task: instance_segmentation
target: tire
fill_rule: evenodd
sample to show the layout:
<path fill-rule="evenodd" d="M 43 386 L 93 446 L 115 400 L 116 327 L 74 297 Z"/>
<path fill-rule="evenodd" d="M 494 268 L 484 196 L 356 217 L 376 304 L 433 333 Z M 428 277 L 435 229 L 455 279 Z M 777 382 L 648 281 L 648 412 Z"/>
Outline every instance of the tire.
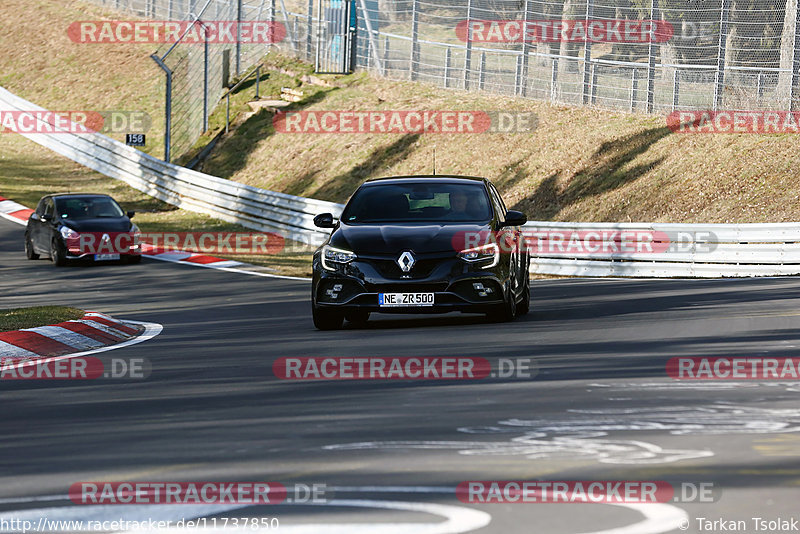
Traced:
<path fill-rule="evenodd" d="M 517 315 L 517 308 L 516 299 L 513 291 L 509 288 L 508 293 L 508 297 L 503 304 L 498 305 L 496 308 L 487 314 L 490 321 L 495 322 L 512 322 Z"/>
<path fill-rule="evenodd" d="M 358 311 L 354 311 L 349 313 L 345 314 L 345 319 L 350 323 L 356 326 L 361 327 L 365 326 L 367 323 L 371 312 Z"/>
<path fill-rule="evenodd" d="M 125 257 L 125 263 L 130 264 L 137 264 L 141 263 L 142 256 L 140 255 L 130 255 Z"/>
<path fill-rule="evenodd" d="M 54 266 L 59 267 L 65 266 L 67 262 L 66 257 L 66 252 L 63 246 L 62 247 L 54 237 L 51 243 L 51 249 L 50 254 L 51 260 Z"/>
<path fill-rule="evenodd" d="M 530 310 L 530 302 L 531 296 L 530 283 L 530 279 L 526 278 L 525 286 L 522 297 L 522 301 L 520 303 L 517 308 L 517 315 L 520 316 L 528 314 Z"/>
<path fill-rule="evenodd" d="M 329 310 L 320 308 L 315 305 L 312 305 L 312 312 L 313 322 L 316 328 L 320 330 L 335 330 L 341 328 L 344 318 L 342 314 L 335 310 Z"/>
<path fill-rule="evenodd" d="M 36 253 L 30 240 L 30 238 L 26 233 L 25 240 L 25 244 L 24 246 L 26 254 L 27 259 L 32 260 L 38 260 L 40 257 L 40 255 Z"/>

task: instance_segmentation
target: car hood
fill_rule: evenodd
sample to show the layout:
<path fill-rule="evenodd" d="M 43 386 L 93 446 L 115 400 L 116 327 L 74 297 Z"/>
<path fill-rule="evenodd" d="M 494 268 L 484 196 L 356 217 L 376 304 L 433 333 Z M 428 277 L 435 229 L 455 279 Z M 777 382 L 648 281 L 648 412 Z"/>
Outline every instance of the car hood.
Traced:
<path fill-rule="evenodd" d="M 332 246 L 346 249 L 361 255 L 393 255 L 409 249 L 417 254 L 457 252 L 458 243 L 464 243 L 464 234 L 468 232 L 485 232 L 489 228 L 487 224 L 449 224 L 420 223 L 414 224 L 347 225 L 342 223 L 333 233 L 330 240 Z"/>
<path fill-rule="evenodd" d="M 78 232 L 126 232 L 130 231 L 132 224 L 129 218 L 125 217 L 121 218 L 101 218 L 79 219 L 65 219 L 60 222 Z"/>

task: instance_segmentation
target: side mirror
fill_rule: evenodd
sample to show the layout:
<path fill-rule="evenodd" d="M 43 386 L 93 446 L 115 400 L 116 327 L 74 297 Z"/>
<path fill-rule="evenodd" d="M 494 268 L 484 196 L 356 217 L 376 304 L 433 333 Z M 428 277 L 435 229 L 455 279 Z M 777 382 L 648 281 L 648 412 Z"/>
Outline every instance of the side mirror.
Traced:
<path fill-rule="evenodd" d="M 40 216 L 40 220 L 44 222 L 48 222 L 53 220 L 53 216 L 50 214 L 43 214 Z"/>
<path fill-rule="evenodd" d="M 520 226 L 524 225 L 527 221 L 527 217 L 524 213 L 517 211 L 513 210 L 509 210 L 506 214 L 506 220 L 503 226 Z"/>
<path fill-rule="evenodd" d="M 313 221 L 315 225 L 320 228 L 333 228 L 335 227 L 333 215 L 330 213 L 324 213 L 318 215 L 314 217 Z"/>
<path fill-rule="evenodd" d="M 132 219 L 135 215 L 135 211 L 127 211 L 126 214 L 129 219 Z"/>

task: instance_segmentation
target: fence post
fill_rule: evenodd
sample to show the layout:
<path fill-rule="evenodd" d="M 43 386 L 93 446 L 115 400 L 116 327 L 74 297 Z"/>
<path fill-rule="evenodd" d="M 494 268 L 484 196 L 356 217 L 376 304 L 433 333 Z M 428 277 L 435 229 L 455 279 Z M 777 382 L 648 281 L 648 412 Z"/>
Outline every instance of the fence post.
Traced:
<path fill-rule="evenodd" d="M 409 63 L 410 79 L 413 81 L 417 79 L 419 59 L 419 37 L 418 33 L 419 25 L 419 0 L 412 0 L 412 7 L 411 46 L 410 65 Z"/>
<path fill-rule="evenodd" d="M 559 58 L 555 56 L 552 61 L 551 80 L 551 85 L 550 98 L 551 102 L 556 102 L 558 93 L 558 68 Z"/>
<path fill-rule="evenodd" d="M 235 70 L 237 78 L 240 74 L 241 64 L 241 28 L 243 9 L 243 4 L 242 0 L 237 0 L 237 20 L 236 43 L 236 47 Z"/>
<path fill-rule="evenodd" d="M 591 72 L 591 104 L 594 105 L 596 104 L 597 94 L 597 80 L 598 82 L 597 63 L 592 63 Z"/>
<path fill-rule="evenodd" d="M 515 72 L 514 95 L 519 95 L 521 91 L 522 81 L 521 82 L 522 75 L 522 55 L 521 53 L 516 57 L 515 66 Z"/>
<path fill-rule="evenodd" d="M 764 87 L 763 80 L 764 76 L 764 72 L 759 72 L 757 79 L 757 101 L 758 105 L 761 105 L 763 97 Z"/>
<path fill-rule="evenodd" d="M 730 0 L 721 0 L 720 33 L 718 43 L 717 66 L 715 77 L 715 83 L 713 107 L 714 112 L 720 107 L 722 103 L 725 80 L 725 53 L 727 46 L 727 39 L 729 16 Z"/>
<path fill-rule="evenodd" d="M 206 25 L 201 23 L 204 33 L 204 67 L 203 90 L 204 97 L 203 100 L 203 118 L 204 132 L 208 131 L 209 125 L 209 93 L 208 89 L 209 85 L 209 52 L 208 33 L 208 29 Z"/>
<path fill-rule="evenodd" d="M 444 77 L 444 87 L 449 89 L 450 85 L 451 65 L 451 47 L 447 46 L 445 54 Z"/>
<path fill-rule="evenodd" d="M 529 63 L 530 43 L 527 37 L 526 29 L 527 25 L 527 21 L 532 19 L 531 8 L 531 0 L 525 0 L 524 9 L 524 19 L 522 23 L 522 36 L 523 40 L 522 45 L 522 69 L 521 76 L 522 82 L 519 94 L 524 97 L 527 95 L 527 84 L 529 69 Z"/>
<path fill-rule="evenodd" d="M 390 46 L 390 42 L 388 37 L 385 37 L 384 42 L 383 60 L 382 71 L 382 75 L 387 78 L 388 75 L 388 69 Z"/>
<path fill-rule="evenodd" d="M 800 8 L 796 9 L 795 30 L 795 36 L 793 46 L 792 73 L 791 77 L 790 100 L 787 106 L 787 111 L 793 111 L 796 106 L 794 105 L 798 98 L 798 92 L 800 92 L 800 69 Z"/>
<path fill-rule="evenodd" d="M 311 61 L 312 53 L 312 49 L 313 13 L 313 0 L 308 0 L 307 21 L 306 49 L 306 57 L 308 61 Z"/>
<path fill-rule="evenodd" d="M 173 4 L 174 0 L 169 0 L 168 3 L 168 20 L 174 20 L 174 8 Z"/>
<path fill-rule="evenodd" d="M 591 62 L 591 58 L 592 44 L 587 34 L 584 50 L 584 66 L 583 95 L 583 104 L 585 105 L 589 103 L 590 90 L 593 91 L 590 87 L 591 79 L 589 77 L 594 75 L 594 66 Z M 586 7 L 585 18 L 587 31 L 588 33 L 589 21 L 593 16 L 593 0 L 587 0 Z"/>
<path fill-rule="evenodd" d="M 469 89 L 472 49 L 471 21 L 473 10 L 473 0 L 467 0 L 467 15 L 466 19 L 467 23 L 467 31 L 466 38 L 467 38 L 465 55 L 464 68 L 463 88 L 467 90 Z"/>
<path fill-rule="evenodd" d="M 656 45 L 651 38 L 648 44 L 648 62 L 647 85 L 647 102 L 646 109 L 647 113 L 653 113 L 654 109 L 655 85 L 655 63 Z M 651 0 L 650 19 L 652 21 L 658 20 L 659 16 L 658 0 Z"/>
<path fill-rule="evenodd" d="M 260 73 L 261 65 L 259 65 L 256 70 L 256 94 L 255 96 L 256 100 L 260 100 Z"/>
<path fill-rule="evenodd" d="M 632 71 L 632 75 L 630 99 L 629 111 L 634 112 L 636 107 L 636 103 L 638 99 L 638 78 L 639 76 L 638 71 L 635 67 Z"/>
<path fill-rule="evenodd" d="M 680 70 L 676 68 L 673 75 L 673 92 L 672 107 L 672 111 L 675 111 L 678 107 L 679 102 L 680 80 Z"/>
<path fill-rule="evenodd" d="M 480 57 L 479 72 L 479 90 L 484 91 L 485 81 L 486 56 L 483 50 Z"/>
<path fill-rule="evenodd" d="M 165 73 L 166 77 L 165 92 L 165 118 L 164 161 L 170 163 L 171 156 L 170 152 L 171 140 L 171 117 L 172 95 L 172 72 L 158 55 L 154 54 L 151 57 Z"/>

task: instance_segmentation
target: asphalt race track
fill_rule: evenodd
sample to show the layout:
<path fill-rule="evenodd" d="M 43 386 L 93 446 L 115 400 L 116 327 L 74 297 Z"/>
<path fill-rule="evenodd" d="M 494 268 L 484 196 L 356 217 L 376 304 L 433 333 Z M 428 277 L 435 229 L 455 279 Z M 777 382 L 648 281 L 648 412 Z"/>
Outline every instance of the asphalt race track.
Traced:
<path fill-rule="evenodd" d="M 444 533 L 613 533 L 701 532 L 697 518 L 733 520 L 800 518 L 800 382 L 691 382 L 671 380 L 665 373 L 667 359 L 677 356 L 797 356 L 800 343 L 799 278 L 694 281 L 534 280 L 532 312 L 512 323 L 492 324 L 473 316 L 377 316 L 363 328 L 320 333 L 312 327 L 308 282 L 264 278 L 147 260 L 138 265 L 53 267 L 47 260 L 27 261 L 22 250 L 22 227 L 0 219 L 0 308 L 47 304 L 70 305 L 128 319 L 161 323 L 164 332 L 150 341 L 101 354 L 97 357 L 146 357 L 153 371 L 147 380 L 97 381 L 1 381 L 0 450 L 0 520 L 15 517 L 79 518 L 278 517 L 283 532 Z M 138 506 L 85 507 L 72 505 L 65 495 L 75 481 L 261 481 L 326 485 L 326 503 L 244 507 Z M 527 380 L 491 378 L 469 381 L 285 381 L 273 377 L 272 362 L 287 356 L 477 356 L 489 359 L 532 358 L 539 373 Z M 715 502 L 633 505 L 583 504 L 465 504 L 455 498 L 455 486 L 467 480 L 642 480 L 714 484 Z"/>

